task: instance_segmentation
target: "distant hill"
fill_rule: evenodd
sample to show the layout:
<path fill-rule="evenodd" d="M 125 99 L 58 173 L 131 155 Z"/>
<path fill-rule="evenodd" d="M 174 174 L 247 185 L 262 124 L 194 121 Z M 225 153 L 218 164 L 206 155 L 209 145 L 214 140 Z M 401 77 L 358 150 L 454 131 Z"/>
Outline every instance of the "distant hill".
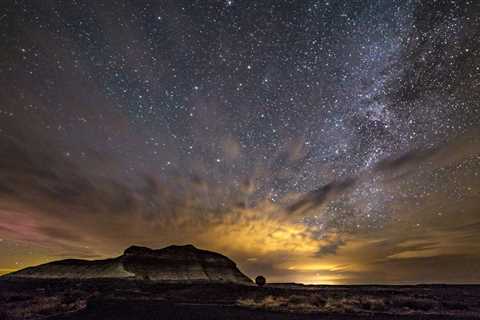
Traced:
<path fill-rule="evenodd" d="M 5 277 L 34 278 L 61 278 L 80 279 L 103 278 L 129 278 L 161 281 L 184 282 L 194 281 L 219 282 L 252 283 L 252 280 L 242 273 L 232 260 L 218 253 L 199 249 L 191 245 L 178 246 L 174 245 L 155 250 L 146 247 L 132 246 L 126 249 L 123 255 L 116 258 L 101 260 L 90 260 L 69 259 L 52 262 L 33 267 L 29 267 L 3 276 Z"/>

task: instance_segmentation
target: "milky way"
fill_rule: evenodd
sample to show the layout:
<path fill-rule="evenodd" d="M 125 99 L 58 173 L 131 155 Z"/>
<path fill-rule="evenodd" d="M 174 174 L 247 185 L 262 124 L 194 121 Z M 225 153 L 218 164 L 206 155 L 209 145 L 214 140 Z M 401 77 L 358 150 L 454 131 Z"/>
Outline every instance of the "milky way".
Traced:
<path fill-rule="evenodd" d="M 371 277 L 372 267 L 356 268 L 358 259 L 368 264 L 428 252 L 427 258 L 447 259 L 452 242 L 467 250 L 462 257 L 480 266 L 480 256 L 473 254 L 471 229 L 459 240 L 442 228 L 456 220 L 459 228 L 478 228 L 480 153 L 480 9 L 475 1 L 226 1 L 128 1 L 10 1 L 0 7 L 1 50 L 0 151 L 0 250 L 6 258 L 0 258 L 0 269 L 12 269 L 63 254 L 71 256 L 104 256 L 131 242 L 160 246 L 171 241 L 192 242 L 230 252 L 251 272 L 263 271 L 281 280 L 322 281 L 325 275 L 289 277 L 286 270 L 300 270 L 295 261 L 311 266 L 310 259 L 336 256 L 355 243 L 376 245 L 380 255 L 333 263 L 353 267 L 335 276 L 348 281 L 417 281 L 424 276 L 401 268 L 396 277 Z M 242 248 L 231 238 L 213 240 L 221 228 L 234 233 L 235 227 L 249 229 L 252 221 L 266 227 L 266 236 L 292 245 L 293 257 L 260 237 L 255 243 L 261 252 Z M 455 269 L 448 260 L 445 271 L 425 280 L 442 280 Z M 171 224 L 186 234 L 182 237 L 167 230 Z M 405 235 L 424 232 L 428 239 Z M 458 281 L 472 281 L 461 274 Z"/>

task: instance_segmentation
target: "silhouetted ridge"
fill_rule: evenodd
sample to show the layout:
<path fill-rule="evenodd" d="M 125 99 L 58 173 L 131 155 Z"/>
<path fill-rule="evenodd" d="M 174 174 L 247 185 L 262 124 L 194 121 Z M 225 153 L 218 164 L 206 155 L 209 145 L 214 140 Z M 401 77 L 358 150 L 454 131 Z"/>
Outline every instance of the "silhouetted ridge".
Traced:
<path fill-rule="evenodd" d="M 124 251 L 124 255 L 141 255 L 150 254 L 153 250 L 147 247 L 145 247 L 133 245 L 134 246 L 131 246 Z"/>
<path fill-rule="evenodd" d="M 133 245 L 126 249 L 122 256 L 111 259 L 90 261 L 86 260 L 70 259 L 52 262 L 35 267 L 28 268 L 12 273 L 6 276 L 13 277 L 50 278 L 123 278 L 146 279 L 160 281 L 203 281 L 252 283 L 250 279 L 240 272 L 232 260 L 218 253 L 199 249 L 191 245 L 173 245 L 156 250 L 145 247 Z"/>

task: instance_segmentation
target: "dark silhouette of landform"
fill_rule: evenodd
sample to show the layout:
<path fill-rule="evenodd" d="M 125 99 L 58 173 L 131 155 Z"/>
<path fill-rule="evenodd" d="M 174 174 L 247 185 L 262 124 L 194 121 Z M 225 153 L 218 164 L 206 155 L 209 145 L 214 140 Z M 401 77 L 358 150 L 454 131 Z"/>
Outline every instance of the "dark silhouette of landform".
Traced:
<path fill-rule="evenodd" d="M 199 249 L 191 245 L 173 245 L 157 250 L 139 246 L 132 246 L 126 249 L 122 255 L 116 258 L 101 260 L 87 260 L 71 259 L 56 261 L 33 267 L 26 268 L 6 275 L 7 277 L 40 278 L 48 279 L 53 278 L 81 279 L 104 278 L 128 278 L 160 281 L 183 282 L 201 281 L 208 282 L 228 282 L 249 284 L 253 281 L 242 273 L 231 259 L 218 253 Z"/>

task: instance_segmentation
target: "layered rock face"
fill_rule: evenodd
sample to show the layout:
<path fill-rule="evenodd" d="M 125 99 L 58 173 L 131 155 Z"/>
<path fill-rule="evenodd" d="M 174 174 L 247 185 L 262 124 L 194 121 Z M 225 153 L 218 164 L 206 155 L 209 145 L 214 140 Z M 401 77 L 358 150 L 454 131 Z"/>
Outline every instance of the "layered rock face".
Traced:
<path fill-rule="evenodd" d="M 123 255 L 117 258 L 91 261 L 70 259 L 53 262 L 34 267 L 27 268 L 7 275 L 9 277 L 45 278 L 76 278 L 80 279 L 99 278 L 126 278 L 181 282 L 198 281 L 250 283 L 253 281 L 239 271 L 234 262 L 228 258 L 218 253 L 198 249 L 191 245 L 171 246 L 161 249 L 155 250 L 145 247 L 133 246 L 125 250 Z"/>
<path fill-rule="evenodd" d="M 239 271 L 234 262 L 228 258 L 220 254 L 195 248 L 192 244 L 184 246 L 171 246 L 157 250 L 153 250 L 148 248 L 132 246 L 125 251 L 122 260 L 124 269 L 138 277 L 146 278 L 154 280 L 181 281 L 202 280 L 206 281 L 241 282 L 251 282 L 251 280 Z"/>

